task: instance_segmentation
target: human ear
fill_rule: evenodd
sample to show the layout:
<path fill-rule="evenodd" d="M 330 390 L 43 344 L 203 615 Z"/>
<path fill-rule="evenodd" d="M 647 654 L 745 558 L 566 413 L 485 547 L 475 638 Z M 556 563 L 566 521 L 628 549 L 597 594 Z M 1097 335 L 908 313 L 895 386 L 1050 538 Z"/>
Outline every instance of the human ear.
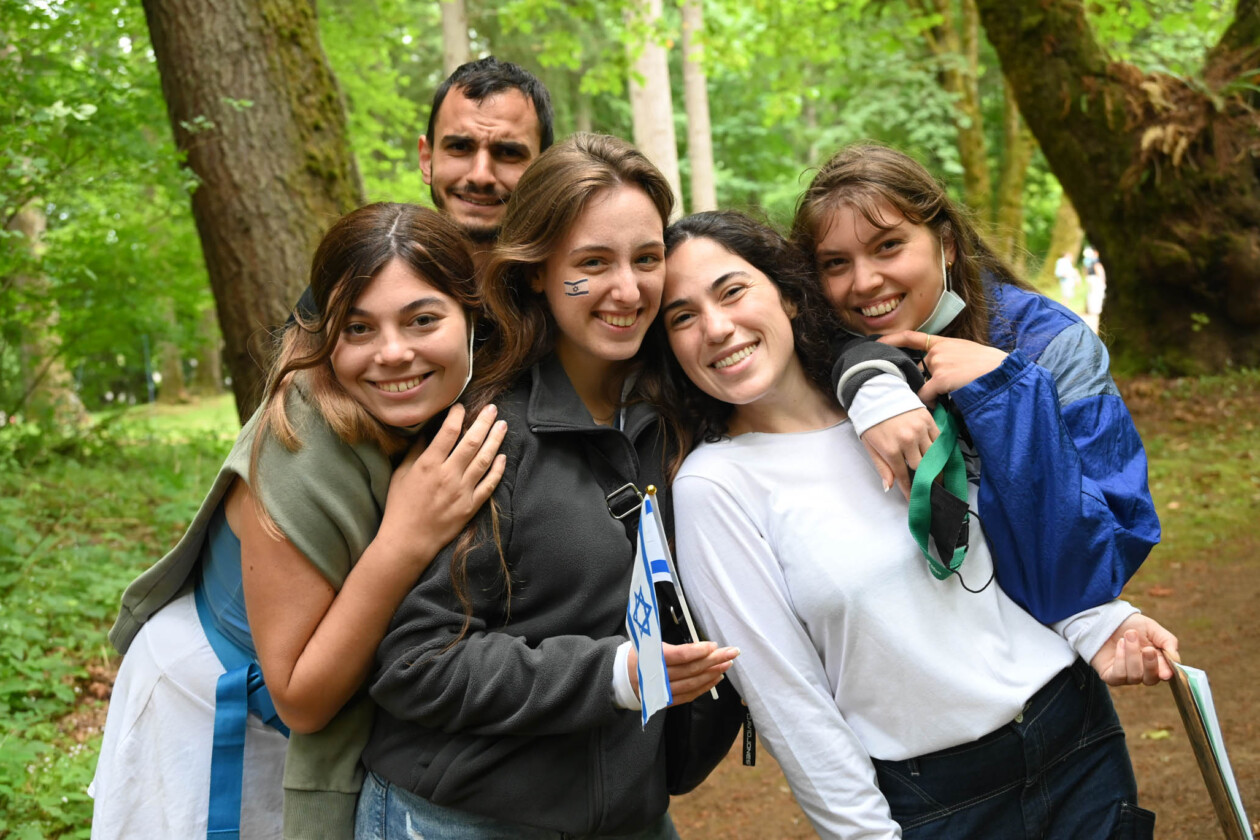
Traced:
<path fill-rule="evenodd" d="M 418 140 L 418 146 L 419 166 L 422 176 L 423 182 L 427 185 L 432 185 L 432 151 L 428 143 L 426 136 L 421 135 Z"/>
<path fill-rule="evenodd" d="M 948 226 L 941 230 L 940 236 L 947 264 L 951 265 L 957 261 L 957 246 L 955 238 L 951 229 Z"/>
<path fill-rule="evenodd" d="M 544 278 L 541 270 L 536 270 L 532 275 L 530 281 L 530 289 L 536 294 L 542 294 L 544 289 Z"/>

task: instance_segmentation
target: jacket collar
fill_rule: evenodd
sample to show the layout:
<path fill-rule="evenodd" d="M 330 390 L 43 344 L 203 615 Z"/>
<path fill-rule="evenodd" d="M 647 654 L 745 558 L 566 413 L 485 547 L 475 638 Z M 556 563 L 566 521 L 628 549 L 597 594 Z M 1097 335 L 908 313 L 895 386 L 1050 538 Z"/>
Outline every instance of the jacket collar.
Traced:
<path fill-rule="evenodd" d="M 550 353 L 536 364 L 531 371 L 532 380 L 527 411 L 527 423 L 533 432 L 579 432 L 600 433 L 617 430 L 595 423 L 585 405 L 577 394 L 556 354 Z M 632 440 L 648 425 L 656 420 L 656 411 L 645 403 L 639 402 L 626 407 L 625 435 Z"/>

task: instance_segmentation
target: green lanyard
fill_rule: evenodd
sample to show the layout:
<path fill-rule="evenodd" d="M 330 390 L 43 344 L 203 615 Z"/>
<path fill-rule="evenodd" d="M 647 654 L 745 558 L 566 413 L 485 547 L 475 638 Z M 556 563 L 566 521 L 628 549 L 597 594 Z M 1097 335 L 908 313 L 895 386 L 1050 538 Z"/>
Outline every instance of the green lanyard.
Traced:
<path fill-rule="evenodd" d="M 909 524 L 911 533 L 928 562 L 932 574 L 939 580 L 944 580 L 959 569 L 963 562 L 967 548 L 965 543 L 954 548 L 946 566 L 930 554 L 928 542 L 932 529 L 933 512 L 931 500 L 933 483 L 941 475 L 944 490 L 961 501 L 965 509 L 968 497 L 966 470 L 959 444 L 955 419 L 939 403 L 932 413 L 941 432 L 923 458 L 913 477 L 909 505 Z M 947 548 L 938 542 L 938 549 L 943 557 Z M 964 529 L 968 518 L 964 513 L 962 520 Z"/>

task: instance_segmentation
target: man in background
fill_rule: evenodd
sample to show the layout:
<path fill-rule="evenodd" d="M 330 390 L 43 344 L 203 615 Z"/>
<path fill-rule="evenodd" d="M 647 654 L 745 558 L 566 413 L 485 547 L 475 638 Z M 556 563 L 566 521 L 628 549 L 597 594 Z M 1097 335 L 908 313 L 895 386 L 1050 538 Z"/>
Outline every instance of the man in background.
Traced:
<path fill-rule="evenodd" d="M 460 65 L 439 87 L 435 93 L 426 133 L 418 139 L 420 169 L 435 206 L 455 220 L 476 243 L 489 244 L 496 239 L 507 200 L 527 166 L 553 143 L 553 114 L 549 93 L 541 81 L 518 65 L 488 57 Z"/>

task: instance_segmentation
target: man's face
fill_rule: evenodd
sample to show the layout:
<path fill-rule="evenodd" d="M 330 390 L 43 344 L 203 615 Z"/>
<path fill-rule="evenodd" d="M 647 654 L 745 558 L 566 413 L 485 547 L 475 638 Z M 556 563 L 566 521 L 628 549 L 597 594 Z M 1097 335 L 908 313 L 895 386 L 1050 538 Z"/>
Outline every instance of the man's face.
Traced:
<path fill-rule="evenodd" d="M 494 239 L 502 219 L 505 203 L 525 169 L 540 154 L 539 123 L 532 102 L 518 90 L 510 89 L 491 95 L 479 103 L 465 97 L 460 89 L 452 87 L 440 106 L 434 128 L 434 141 L 431 148 L 425 136 L 419 138 L 419 160 L 424 182 L 430 186 L 433 205 L 449 214 L 474 240 L 487 241 Z"/>

